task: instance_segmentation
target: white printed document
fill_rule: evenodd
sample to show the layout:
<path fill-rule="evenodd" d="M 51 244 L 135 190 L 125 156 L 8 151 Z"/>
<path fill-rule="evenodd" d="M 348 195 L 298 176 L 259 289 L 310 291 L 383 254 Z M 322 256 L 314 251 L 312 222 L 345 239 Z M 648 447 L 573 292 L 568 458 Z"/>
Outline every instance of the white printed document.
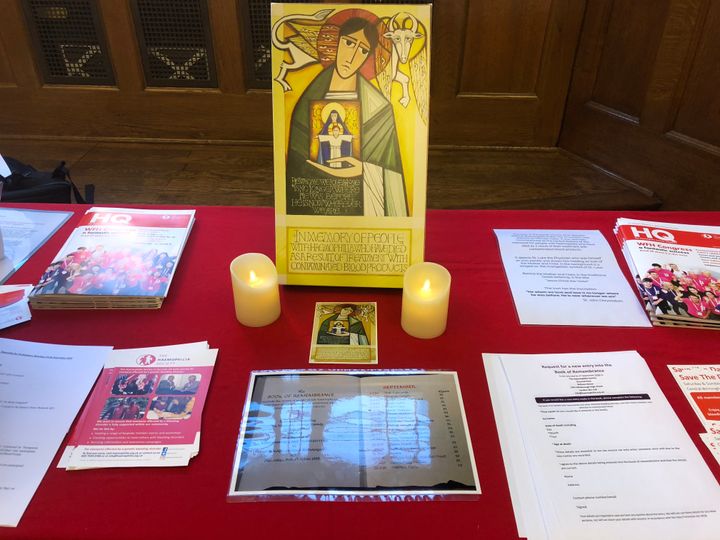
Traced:
<path fill-rule="evenodd" d="M 72 346 L 46 344 L 0 339 L 0 526 L 16 526 L 34 494 L 54 456 L 100 371 L 111 347 Z"/>
<path fill-rule="evenodd" d="M 635 352 L 609 352 L 605 353 L 529 355 L 483 354 L 519 535 L 530 539 L 575 540 L 601 540 L 627 538 L 638 540 L 715 540 L 720 529 L 720 487 L 664 396 L 643 359 Z"/>
<path fill-rule="evenodd" d="M 609 326 L 651 327 L 643 308 L 639 307 L 635 296 L 628 282 L 621 271 L 610 247 L 599 230 L 532 230 L 496 229 L 495 233 L 498 239 L 503 263 L 521 324 L 546 325 Z"/>

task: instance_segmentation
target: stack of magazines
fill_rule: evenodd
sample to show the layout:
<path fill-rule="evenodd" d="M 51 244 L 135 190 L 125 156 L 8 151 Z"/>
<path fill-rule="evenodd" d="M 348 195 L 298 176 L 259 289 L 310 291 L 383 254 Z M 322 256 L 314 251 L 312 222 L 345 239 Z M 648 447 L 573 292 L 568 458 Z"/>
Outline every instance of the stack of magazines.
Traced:
<path fill-rule="evenodd" d="M 666 223 L 619 218 L 616 223 L 614 232 L 621 245 L 623 253 L 636 281 L 639 294 L 654 325 L 720 329 L 720 227 Z"/>
<path fill-rule="evenodd" d="M 194 210 L 151 210 L 93 207 L 88 210 L 30 294 L 30 305 L 36 309 L 159 309 L 167 293 L 194 221 Z"/>

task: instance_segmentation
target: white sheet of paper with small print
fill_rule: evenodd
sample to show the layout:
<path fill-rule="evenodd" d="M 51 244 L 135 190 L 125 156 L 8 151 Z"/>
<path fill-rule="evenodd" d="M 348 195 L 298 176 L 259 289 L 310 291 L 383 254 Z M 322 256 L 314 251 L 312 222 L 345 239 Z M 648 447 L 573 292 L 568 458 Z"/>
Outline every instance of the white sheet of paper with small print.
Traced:
<path fill-rule="evenodd" d="M 610 326 L 651 327 L 649 319 L 619 267 L 611 248 L 599 230 L 532 230 L 496 229 L 495 233 L 498 239 L 503 263 L 521 324 L 544 325 Z"/>

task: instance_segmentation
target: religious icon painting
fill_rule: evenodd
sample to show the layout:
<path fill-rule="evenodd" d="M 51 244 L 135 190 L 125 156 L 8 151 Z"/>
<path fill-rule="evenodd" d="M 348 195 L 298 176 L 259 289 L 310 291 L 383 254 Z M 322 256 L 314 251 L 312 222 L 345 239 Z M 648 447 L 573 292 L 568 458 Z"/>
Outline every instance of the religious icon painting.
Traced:
<path fill-rule="evenodd" d="M 361 159 L 360 130 L 360 103 L 356 101 L 344 102 L 321 100 L 311 102 L 310 107 L 311 135 L 310 139 L 309 158 L 312 162 L 338 169 L 352 167 L 350 160 L 345 160 L 346 156 Z"/>
<path fill-rule="evenodd" d="M 405 269 L 424 258 L 429 98 L 430 34 L 431 5 L 395 5 L 273 4 L 271 9 L 277 270 L 282 284 L 388 287 L 401 287 Z"/>
<path fill-rule="evenodd" d="M 315 304 L 314 322 L 310 350 L 310 363 L 378 364 L 377 334 L 377 306 L 375 302 L 356 303 L 348 302 L 320 302 Z"/>

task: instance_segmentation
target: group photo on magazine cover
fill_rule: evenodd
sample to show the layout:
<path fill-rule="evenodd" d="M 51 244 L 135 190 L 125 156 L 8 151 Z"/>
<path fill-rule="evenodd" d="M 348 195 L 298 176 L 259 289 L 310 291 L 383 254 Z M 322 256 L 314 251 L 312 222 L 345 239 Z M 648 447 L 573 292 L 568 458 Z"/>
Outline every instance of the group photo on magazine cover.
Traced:
<path fill-rule="evenodd" d="M 690 269 L 682 269 L 677 264 L 671 263 L 662 264 L 654 263 L 643 276 L 637 275 L 636 279 L 641 296 L 650 310 L 659 315 L 673 315 L 698 319 L 706 319 L 720 322 L 720 278 L 708 270 L 694 271 Z"/>

